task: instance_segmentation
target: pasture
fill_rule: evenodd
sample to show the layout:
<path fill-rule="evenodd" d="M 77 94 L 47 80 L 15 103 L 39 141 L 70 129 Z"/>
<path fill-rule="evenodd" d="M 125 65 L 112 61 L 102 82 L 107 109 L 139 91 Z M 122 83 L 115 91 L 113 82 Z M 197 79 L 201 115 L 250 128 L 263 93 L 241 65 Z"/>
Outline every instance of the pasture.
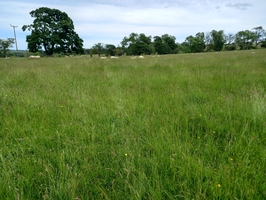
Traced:
<path fill-rule="evenodd" d="M 81 200 L 88 199 L 200 199 L 266 199 L 266 193 L 266 65 L 266 50 L 247 51 L 170 55 L 131 59 L 127 56 L 103 60 L 98 57 L 46 58 L 37 59 L 21 58 L 0 59 L 0 199 L 63 199 Z"/>

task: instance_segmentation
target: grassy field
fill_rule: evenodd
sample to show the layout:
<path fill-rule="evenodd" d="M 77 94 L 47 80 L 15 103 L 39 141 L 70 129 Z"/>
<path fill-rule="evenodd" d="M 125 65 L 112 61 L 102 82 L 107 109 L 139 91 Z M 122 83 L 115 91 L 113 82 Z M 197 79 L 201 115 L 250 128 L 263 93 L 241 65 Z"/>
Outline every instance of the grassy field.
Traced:
<path fill-rule="evenodd" d="M 41 199 L 83 200 L 88 199 L 154 199 L 266 199 L 266 71 L 266 50 L 256 50 L 254 54 L 250 51 L 172 55 L 156 57 L 148 56 L 144 59 L 131 59 L 127 57 L 102 60 L 96 57 L 50 58 L 33 59 L 21 58 L 0 59 L 0 199 L 20 200 Z"/>

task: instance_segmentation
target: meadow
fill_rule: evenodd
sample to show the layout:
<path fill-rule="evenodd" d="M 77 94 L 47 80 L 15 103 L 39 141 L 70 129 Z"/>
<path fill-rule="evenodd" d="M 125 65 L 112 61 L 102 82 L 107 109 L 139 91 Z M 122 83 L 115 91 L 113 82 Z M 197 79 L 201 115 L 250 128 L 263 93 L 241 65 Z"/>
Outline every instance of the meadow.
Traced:
<path fill-rule="evenodd" d="M 170 199 L 266 199 L 266 81 L 266 50 L 260 49 L 253 51 L 247 51 L 153 56 L 145 56 L 145 59 L 131 59 L 127 55 L 116 59 L 101 60 L 97 57 L 47 58 L 36 59 L 20 58 L 0 59 L 0 199 L 32 200 L 37 199 L 81 200 L 88 199 L 141 199 L 145 200 Z"/>

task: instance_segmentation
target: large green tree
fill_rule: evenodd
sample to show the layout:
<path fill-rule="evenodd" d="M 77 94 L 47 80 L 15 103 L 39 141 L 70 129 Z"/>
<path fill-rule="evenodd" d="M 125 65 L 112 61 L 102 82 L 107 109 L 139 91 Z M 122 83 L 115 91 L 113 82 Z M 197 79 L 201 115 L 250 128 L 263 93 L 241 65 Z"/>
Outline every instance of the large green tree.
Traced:
<path fill-rule="evenodd" d="M 262 26 L 257 27 L 253 28 L 254 32 L 253 30 L 254 41 L 257 49 L 258 43 L 262 41 L 264 34 L 265 36 L 265 31 Z"/>
<path fill-rule="evenodd" d="M 106 53 L 105 50 L 105 45 L 102 43 L 98 43 L 96 44 L 91 48 L 92 54 L 98 54 L 99 58 L 101 55 L 101 54 L 105 54 Z"/>
<path fill-rule="evenodd" d="M 176 39 L 175 37 L 167 34 L 165 34 L 160 37 L 161 36 L 154 36 L 153 39 L 154 39 L 153 44 L 155 51 L 159 54 L 164 54 L 177 53 L 177 45 L 175 41 Z"/>
<path fill-rule="evenodd" d="M 198 32 L 194 38 L 192 35 L 191 35 L 187 37 L 185 41 L 187 44 L 190 50 L 190 52 L 194 53 L 203 52 L 205 48 L 204 35 L 204 33 L 203 32 L 199 32 L 199 34 Z"/>
<path fill-rule="evenodd" d="M 164 44 L 165 44 L 167 52 L 165 53 L 176 53 L 175 51 L 177 47 L 177 45 L 175 41 L 176 39 L 175 37 L 167 34 L 163 34 L 165 35 L 161 35 L 163 36 L 161 37 Z"/>
<path fill-rule="evenodd" d="M 6 40 L 2 39 L 0 39 L 0 55 L 4 57 L 6 57 L 10 47 L 12 47 L 13 43 L 14 45 L 15 39 L 13 38 L 7 38 Z"/>
<path fill-rule="evenodd" d="M 151 39 L 151 36 L 147 36 L 143 33 L 139 34 L 135 33 L 132 33 L 128 36 L 130 37 L 124 37 L 121 43 L 122 47 L 122 48 L 127 54 L 128 55 L 136 55 L 145 54 L 149 54 L 153 53 L 154 48 L 153 50 Z"/>
<path fill-rule="evenodd" d="M 198 44 L 198 52 L 203 52 L 206 46 L 205 41 L 205 36 L 204 32 L 198 32 L 195 37 Z"/>
<path fill-rule="evenodd" d="M 163 43 L 163 41 L 161 37 L 159 36 L 154 36 L 153 39 L 154 39 L 153 44 L 154 47 L 156 52 L 159 54 L 166 54 L 167 52 L 167 47 L 165 43 Z"/>
<path fill-rule="evenodd" d="M 246 31 L 240 31 L 236 34 L 235 39 L 235 40 L 237 44 L 240 48 L 242 50 L 246 49 L 250 49 L 252 46 L 253 41 L 254 43 L 254 33 L 248 30 L 244 30 Z"/>
<path fill-rule="evenodd" d="M 136 43 L 138 39 L 138 34 L 136 33 L 132 33 L 128 36 L 130 37 L 126 37 L 126 35 L 121 42 L 122 48 L 127 54 L 128 55 L 132 55 L 136 54 Z"/>
<path fill-rule="evenodd" d="M 226 41 L 224 32 L 223 30 L 215 31 L 217 30 L 212 30 L 211 33 L 213 48 L 216 51 L 221 51 L 223 48 Z"/>
<path fill-rule="evenodd" d="M 112 44 L 106 44 L 105 47 L 106 47 L 107 55 L 114 56 L 115 56 L 116 53 L 115 48 L 116 50 L 116 46 Z"/>
<path fill-rule="evenodd" d="M 46 7 L 42 7 L 37 9 L 30 12 L 31 17 L 35 18 L 32 24 L 28 25 L 24 25 L 22 28 L 23 31 L 27 30 L 31 31 L 31 35 L 27 35 L 26 39 L 28 46 L 29 51 L 35 52 L 43 48 L 45 53 L 49 56 L 55 53 L 84 53 L 83 45 L 83 41 L 74 30 L 74 26 L 73 22 L 69 16 L 64 12 L 59 11 L 61 10 L 55 9 L 51 9 Z"/>

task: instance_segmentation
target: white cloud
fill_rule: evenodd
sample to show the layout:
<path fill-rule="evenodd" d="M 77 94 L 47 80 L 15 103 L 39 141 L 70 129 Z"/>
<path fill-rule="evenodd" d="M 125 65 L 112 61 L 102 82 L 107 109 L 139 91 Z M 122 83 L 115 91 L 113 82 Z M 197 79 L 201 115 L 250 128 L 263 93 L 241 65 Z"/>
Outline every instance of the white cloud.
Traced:
<path fill-rule="evenodd" d="M 246 10 L 248 7 L 252 7 L 253 5 L 249 3 L 237 3 L 235 4 L 229 3 L 225 5 L 228 7 L 230 7 L 242 10 Z"/>

